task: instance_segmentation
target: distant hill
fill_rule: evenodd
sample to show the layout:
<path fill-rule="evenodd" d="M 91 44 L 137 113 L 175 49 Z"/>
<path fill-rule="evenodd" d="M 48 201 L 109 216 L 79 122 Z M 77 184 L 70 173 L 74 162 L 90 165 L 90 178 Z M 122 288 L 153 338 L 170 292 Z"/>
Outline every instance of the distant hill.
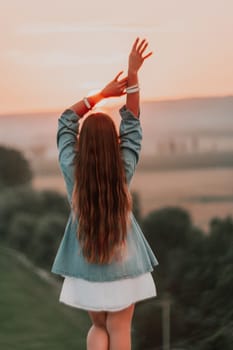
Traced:
<path fill-rule="evenodd" d="M 0 262 L 1 270 L 0 274 L 1 284 L 0 303 L 1 307 L 0 318 L 0 348 L 6 350 L 49 350 L 61 350 L 68 349 L 70 350 L 85 349 L 85 341 L 86 333 L 90 324 L 88 316 L 84 311 L 72 308 L 63 304 L 58 302 L 59 291 L 35 274 L 30 267 L 25 266 L 17 256 L 16 251 L 0 246 Z"/>
<path fill-rule="evenodd" d="M 141 121 L 143 129 L 143 140 L 142 155 L 146 156 L 184 154 L 210 151 L 233 151 L 233 96 L 227 96 L 223 97 L 191 98 L 172 100 L 142 102 L 141 107 Z M 22 149 L 30 159 L 36 158 L 37 161 L 41 158 L 53 159 L 57 157 L 56 140 L 57 119 L 62 112 L 61 110 L 56 112 L 13 115 L 0 115 L 0 143 L 14 146 Z M 102 108 L 113 117 L 117 125 L 119 125 L 120 119 L 118 111 L 121 105 L 112 107 L 106 106 Z"/>
<path fill-rule="evenodd" d="M 157 130 L 156 134 L 161 132 L 167 134 L 173 131 L 180 134 L 204 130 L 205 132 L 209 131 L 217 131 L 221 133 L 233 132 L 233 96 L 228 96 L 224 97 L 194 98 L 176 99 L 178 100 L 151 101 L 146 101 L 141 104 L 141 119 L 146 133 L 153 125 L 154 131 Z M 116 107 L 117 113 L 118 115 L 118 110 Z"/>
<path fill-rule="evenodd" d="M 194 132 L 199 134 L 212 134 L 225 135 L 229 133 L 232 135 L 233 129 L 233 96 L 228 96 L 224 97 L 200 98 L 193 98 L 174 100 L 145 102 L 142 106 L 142 112 L 145 126 L 149 128 L 151 120 L 153 120 L 153 125 L 157 127 L 160 132 L 166 133 L 175 132 L 178 134 L 191 134 Z"/>

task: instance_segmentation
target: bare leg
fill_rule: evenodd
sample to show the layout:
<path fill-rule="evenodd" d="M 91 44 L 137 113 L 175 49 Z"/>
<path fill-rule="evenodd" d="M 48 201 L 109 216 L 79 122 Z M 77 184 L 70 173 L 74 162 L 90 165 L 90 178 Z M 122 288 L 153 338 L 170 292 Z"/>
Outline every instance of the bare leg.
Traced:
<path fill-rule="evenodd" d="M 135 304 L 132 304 L 132 305 L 125 309 L 120 311 L 114 312 L 108 312 L 107 315 L 106 322 L 106 326 L 110 339 L 110 349 L 108 350 L 131 350 L 131 323 L 134 311 Z"/>
<path fill-rule="evenodd" d="M 93 323 L 93 324 L 88 333 L 87 338 L 87 350 L 109 350 L 109 338 L 108 333 L 106 327 L 106 312 L 98 312 L 88 311 L 88 313 Z"/>

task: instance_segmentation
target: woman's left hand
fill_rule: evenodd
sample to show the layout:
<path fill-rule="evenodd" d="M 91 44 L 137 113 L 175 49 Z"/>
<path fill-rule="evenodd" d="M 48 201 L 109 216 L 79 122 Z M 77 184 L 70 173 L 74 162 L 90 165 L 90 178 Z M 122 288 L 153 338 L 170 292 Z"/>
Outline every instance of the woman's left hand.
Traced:
<path fill-rule="evenodd" d="M 124 71 L 122 71 L 118 73 L 115 78 L 102 89 L 101 94 L 103 97 L 104 98 L 121 96 L 126 94 L 125 90 L 127 86 L 127 80 L 128 78 L 126 77 L 120 80 L 118 80 L 118 79 L 123 72 Z"/>

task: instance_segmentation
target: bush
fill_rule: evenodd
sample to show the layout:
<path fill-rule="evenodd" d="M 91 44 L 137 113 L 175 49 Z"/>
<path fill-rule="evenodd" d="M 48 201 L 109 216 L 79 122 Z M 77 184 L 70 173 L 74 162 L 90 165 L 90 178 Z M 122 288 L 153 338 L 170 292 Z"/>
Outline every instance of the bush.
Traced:
<path fill-rule="evenodd" d="M 38 193 L 28 186 L 21 186 L 16 188 L 10 189 L 6 189 L 1 193 L 0 200 L 0 231 L 1 239 L 5 239 L 8 234 L 9 227 L 15 216 L 21 213 L 24 213 L 30 215 L 36 215 L 40 214 L 42 206 L 40 204 L 40 200 L 38 196 Z"/>
<path fill-rule="evenodd" d="M 0 187 L 14 187 L 20 185 L 30 184 L 32 179 L 32 171 L 29 162 L 26 160 L 21 151 L 11 148 L 0 146 Z"/>
<path fill-rule="evenodd" d="M 13 247 L 27 254 L 29 254 L 31 250 L 31 245 L 33 240 L 35 228 L 36 226 L 37 217 L 27 213 L 22 213 L 18 212 L 20 213 L 15 214 L 12 220 L 9 225 L 8 234 L 6 238 L 8 243 Z"/>
<path fill-rule="evenodd" d="M 184 250 L 188 243 L 190 235 L 190 231 L 192 227 L 192 222 L 189 213 L 184 209 L 177 207 L 167 207 L 157 210 L 153 211 L 144 218 L 142 222 L 142 229 L 151 245 L 155 251 L 159 261 L 161 262 L 161 266 L 166 266 L 163 264 L 171 264 L 171 251 L 174 251 L 174 254 L 179 254 L 178 250 Z"/>
<path fill-rule="evenodd" d="M 31 257 L 34 262 L 38 265 L 46 268 L 50 267 L 55 257 L 58 247 L 63 235 L 67 219 L 65 215 L 58 215 L 53 213 L 51 214 L 45 214 L 39 219 L 35 228 L 35 232 L 34 237 L 32 244 L 32 253 L 33 253 Z"/>
<path fill-rule="evenodd" d="M 41 191 L 41 192 L 33 190 L 30 186 L 23 186 L 13 189 L 7 189 L 2 192 L 0 198 L 0 235 L 1 239 L 5 239 L 8 234 L 9 225 L 14 218 L 14 216 L 20 213 L 25 213 L 33 217 L 51 213 L 56 213 L 57 215 L 68 216 L 69 212 L 69 207 L 68 203 L 67 198 L 63 195 L 54 191 Z"/>

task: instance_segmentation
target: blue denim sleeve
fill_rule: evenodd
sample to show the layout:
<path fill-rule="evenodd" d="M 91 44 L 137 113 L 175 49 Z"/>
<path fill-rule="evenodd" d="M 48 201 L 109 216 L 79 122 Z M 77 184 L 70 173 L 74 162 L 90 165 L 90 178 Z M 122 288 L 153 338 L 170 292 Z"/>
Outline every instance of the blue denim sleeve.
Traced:
<path fill-rule="evenodd" d="M 130 185 L 131 180 L 136 168 L 138 162 L 141 149 L 142 137 L 142 130 L 140 120 L 140 111 L 137 119 L 134 115 L 130 110 L 126 108 L 125 104 L 119 111 L 122 119 L 121 119 L 119 135 L 120 137 L 120 146 L 122 154 L 122 158 L 124 163 L 125 172 L 128 185 Z"/>
<path fill-rule="evenodd" d="M 77 143 L 77 137 L 79 130 L 79 123 L 80 117 L 74 111 L 70 109 L 66 109 L 61 115 L 58 120 L 57 141 L 57 146 L 59 154 L 58 159 L 60 168 L 64 177 L 66 186 L 69 203 L 71 203 L 71 199 L 74 183 L 74 164 L 76 153 L 75 147 Z"/>

